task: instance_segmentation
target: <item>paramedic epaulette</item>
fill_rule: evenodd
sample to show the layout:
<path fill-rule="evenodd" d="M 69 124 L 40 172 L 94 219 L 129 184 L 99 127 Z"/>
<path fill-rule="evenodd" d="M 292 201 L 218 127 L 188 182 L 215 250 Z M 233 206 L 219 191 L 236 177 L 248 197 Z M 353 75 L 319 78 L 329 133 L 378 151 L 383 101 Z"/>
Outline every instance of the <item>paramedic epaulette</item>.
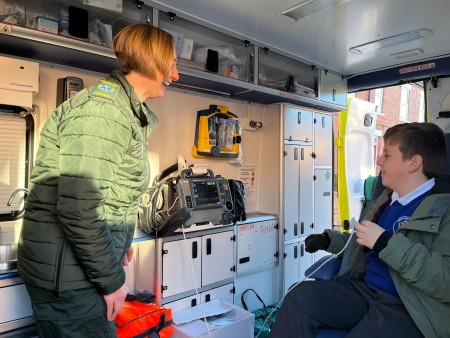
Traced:
<path fill-rule="evenodd" d="M 100 80 L 99 83 L 89 88 L 89 96 L 96 96 L 106 98 L 111 100 L 115 100 L 120 90 L 120 86 L 118 84 L 104 80 Z"/>

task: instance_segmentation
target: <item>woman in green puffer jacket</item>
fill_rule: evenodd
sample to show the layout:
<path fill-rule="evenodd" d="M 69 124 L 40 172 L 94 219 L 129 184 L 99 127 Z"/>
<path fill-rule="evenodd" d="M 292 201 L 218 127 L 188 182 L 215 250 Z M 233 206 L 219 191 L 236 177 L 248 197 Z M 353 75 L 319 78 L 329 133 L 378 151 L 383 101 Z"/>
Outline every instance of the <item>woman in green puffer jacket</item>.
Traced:
<path fill-rule="evenodd" d="M 123 71 L 114 71 L 108 77 L 63 103 L 49 118 L 41 132 L 40 143 L 31 177 L 31 187 L 25 208 L 25 213 L 18 251 L 18 270 L 25 283 L 31 299 L 39 337 L 115 337 L 114 318 L 120 310 L 128 292 L 123 266 L 128 264 L 133 254 L 131 244 L 137 219 L 138 202 L 149 185 L 149 165 L 147 155 L 147 136 L 159 119 L 149 110 L 144 100 L 163 96 L 165 87 L 178 79 L 175 54 L 171 35 L 157 28 L 144 24 L 136 24 L 123 29 L 114 39 L 113 48 Z"/>

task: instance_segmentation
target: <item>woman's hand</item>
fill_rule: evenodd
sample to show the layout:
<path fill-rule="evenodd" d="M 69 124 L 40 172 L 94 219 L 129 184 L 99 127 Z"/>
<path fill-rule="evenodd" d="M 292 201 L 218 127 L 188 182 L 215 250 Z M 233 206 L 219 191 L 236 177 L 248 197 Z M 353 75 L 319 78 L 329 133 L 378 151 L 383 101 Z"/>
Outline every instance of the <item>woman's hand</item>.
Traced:
<path fill-rule="evenodd" d="M 131 261 L 133 256 L 134 250 L 133 246 L 131 246 L 128 251 L 126 255 L 124 256 L 122 264 L 124 265 L 122 266 L 128 266 Z"/>
<path fill-rule="evenodd" d="M 104 295 L 103 297 L 105 301 L 107 308 L 106 314 L 109 321 L 113 321 L 121 309 L 124 303 L 126 297 L 129 291 L 128 287 L 124 284 L 123 286 L 113 293 L 108 295 Z"/>

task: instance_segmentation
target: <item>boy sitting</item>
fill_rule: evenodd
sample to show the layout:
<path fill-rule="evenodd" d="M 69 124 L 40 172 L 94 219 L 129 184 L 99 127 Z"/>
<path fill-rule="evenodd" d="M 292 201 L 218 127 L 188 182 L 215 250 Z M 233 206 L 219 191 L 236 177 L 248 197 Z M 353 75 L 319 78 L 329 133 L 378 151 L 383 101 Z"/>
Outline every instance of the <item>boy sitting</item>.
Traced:
<path fill-rule="evenodd" d="M 450 186 L 448 177 L 437 177 L 446 159 L 446 146 L 443 131 L 433 123 L 410 123 L 397 125 L 387 130 L 384 136 L 385 145 L 382 156 L 377 161 L 382 173 L 382 183 L 387 188 L 362 218 L 361 222 L 355 226 L 356 243 L 348 248 L 351 252 L 348 261 L 344 260 L 337 278 L 329 281 L 306 281 L 298 285 L 287 294 L 270 334 L 271 338 L 297 337 L 314 338 L 321 327 L 335 328 L 349 331 L 347 338 L 409 337 L 450 337 L 450 207 Z M 306 251 L 315 252 L 320 249 L 337 254 L 345 245 L 351 234 L 326 229 L 323 234 L 311 235 L 306 238 Z"/>

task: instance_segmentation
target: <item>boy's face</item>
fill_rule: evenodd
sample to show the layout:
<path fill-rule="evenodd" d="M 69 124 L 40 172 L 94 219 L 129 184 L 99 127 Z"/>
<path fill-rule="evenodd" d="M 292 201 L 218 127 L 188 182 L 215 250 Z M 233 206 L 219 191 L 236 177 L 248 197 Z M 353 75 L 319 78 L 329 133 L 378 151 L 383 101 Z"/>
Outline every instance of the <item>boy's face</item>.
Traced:
<path fill-rule="evenodd" d="M 398 144 L 389 143 L 385 143 L 382 155 L 378 159 L 377 163 L 380 167 L 382 175 L 382 182 L 384 186 L 398 192 L 402 191 L 402 186 L 406 180 L 408 176 L 409 171 L 408 170 L 410 163 L 410 159 L 403 160 L 403 155 L 400 150 Z"/>

